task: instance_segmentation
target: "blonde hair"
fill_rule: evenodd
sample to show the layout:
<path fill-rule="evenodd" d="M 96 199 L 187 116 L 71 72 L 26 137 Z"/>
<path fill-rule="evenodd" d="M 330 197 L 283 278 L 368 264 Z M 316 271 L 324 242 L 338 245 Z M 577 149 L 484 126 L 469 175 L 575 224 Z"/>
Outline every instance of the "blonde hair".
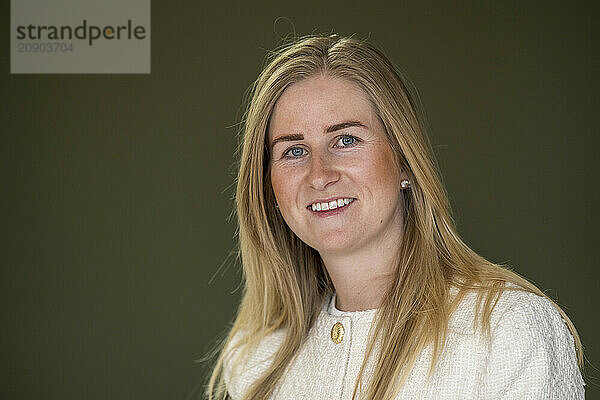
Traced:
<path fill-rule="evenodd" d="M 430 343 L 434 351 L 430 374 L 444 345 L 449 317 L 469 289 L 477 291 L 478 326 L 489 335 L 491 313 L 507 282 L 517 285 L 517 289 L 547 297 L 538 288 L 503 265 L 490 262 L 477 254 L 461 240 L 454 225 L 447 194 L 442 184 L 427 135 L 421 108 L 414 90 L 379 49 L 365 40 L 334 35 L 306 35 L 282 46 L 267 59 L 267 65 L 252 86 L 251 98 L 244 116 L 243 137 L 235 201 L 239 226 L 239 247 L 244 277 L 243 297 L 234 324 L 222 348 L 241 348 L 246 355 L 266 336 L 282 328 L 286 335 L 268 370 L 246 392 L 246 399 L 268 399 L 286 367 L 293 359 L 321 309 L 323 301 L 334 289 L 319 254 L 299 239 L 288 227 L 277 209 L 271 183 L 267 128 L 276 101 L 289 85 L 318 74 L 350 80 L 363 89 L 384 126 L 388 140 L 395 153 L 396 168 L 407 172 L 412 189 L 401 191 L 405 206 L 403 239 L 399 246 L 399 261 L 391 286 L 378 309 L 365 359 L 353 392 L 356 397 L 368 356 L 373 352 L 375 338 L 380 342 L 380 355 L 375 361 L 375 371 L 367 386 L 364 398 L 369 400 L 392 398 L 407 378 L 418 355 Z M 225 398 L 227 394 L 223 377 L 224 361 L 228 351 L 222 350 L 214 368 L 207 389 L 208 398 Z M 581 344 L 577 331 L 565 313 L 553 302 L 574 338 L 579 366 L 583 364 Z M 458 294 L 451 300 L 449 288 L 458 287 Z M 240 337 L 233 346 L 233 337 Z"/>

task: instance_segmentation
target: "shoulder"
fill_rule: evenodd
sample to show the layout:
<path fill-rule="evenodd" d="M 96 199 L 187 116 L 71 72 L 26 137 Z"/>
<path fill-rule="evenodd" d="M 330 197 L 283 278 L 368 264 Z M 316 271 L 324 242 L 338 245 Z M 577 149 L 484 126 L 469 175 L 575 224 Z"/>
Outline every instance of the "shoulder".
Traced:
<path fill-rule="evenodd" d="M 242 399 L 244 395 L 255 381 L 262 377 L 270 366 L 274 356 L 285 339 L 285 331 L 279 330 L 272 333 L 259 340 L 257 344 L 253 346 L 249 344 L 248 335 L 246 331 L 240 330 L 234 334 L 229 342 L 224 349 L 223 368 L 223 376 L 227 390 L 231 398 L 235 400 Z"/>
<path fill-rule="evenodd" d="M 486 389 L 490 398 L 547 398 L 578 399 L 583 398 L 583 381 L 577 363 L 574 339 L 556 306 L 548 299 L 534 293 L 508 289 L 501 294 L 491 316 L 491 336 L 487 364 Z"/>
<path fill-rule="evenodd" d="M 517 289 L 516 285 L 508 284 L 506 288 L 501 292 L 496 301 L 492 299 L 493 308 L 490 317 L 490 324 L 492 332 L 504 329 L 526 330 L 531 333 L 541 334 L 563 333 L 570 334 L 563 318 L 558 310 L 550 300 L 545 297 L 529 292 Z M 451 316 L 450 326 L 459 329 L 470 329 L 474 328 L 475 317 L 477 313 L 477 292 L 469 291 L 463 297 Z M 454 295 L 458 292 L 454 290 L 450 293 Z"/>
<path fill-rule="evenodd" d="M 512 329 L 525 330 L 533 334 L 542 334 L 564 333 L 569 331 L 557 307 L 547 298 L 531 292 L 520 290 L 514 285 L 507 285 L 507 287 L 500 296 L 492 312 L 491 326 L 497 330 L 506 327 Z"/>
<path fill-rule="evenodd" d="M 492 339 L 496 342 L 506 341 L 506 337 L 528 339 L 527 344 L 520 341 L 512 343 L 516 346 L 526 347 L 531 350 L 546 345 L 555 350 L 563 350 L 574 353 L 574 339 L 569 330 L 566 323 L 558 309 L 548 298 L 529 292 L 507 289 L 500 296 L 491 316 Z"/>
<path fill-rule="evenodd" d="M 446 353 L 440 374 L 455 383 L 457 374 L 455 366 L 460 365 L 459 380 L 472 382 L 476 397 L 482 399 L 556 399 L 579 400 L 584 398 L 584 383 L 578 366 L 574 339 L 558 308 L 546 297 L 521 290 L 510 284 L 496 296 L 492 296 L 488 304 L 494 305 L 489 316 L 489 335 L 482 333 L 478 311 L 478 291 L 468 291 L 460 299 L 450 319 L 446 341 Z M 451 290 L 451 294 L 457 295 L 458 290 Z M 481 304 L 486 301 L 485 292 Z"/>

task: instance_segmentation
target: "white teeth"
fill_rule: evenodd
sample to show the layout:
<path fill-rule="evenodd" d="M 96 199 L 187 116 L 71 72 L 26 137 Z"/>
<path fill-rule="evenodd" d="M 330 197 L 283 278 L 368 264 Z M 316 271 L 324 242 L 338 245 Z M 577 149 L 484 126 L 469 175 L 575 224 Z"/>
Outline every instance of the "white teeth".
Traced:
<path fill-rule="evenodd" d="M 319 203 L 315 203 L 311 204 L 312 211 L 322 211 L 331 210 L 342 207 L 354 201 L 354 199 L 350 198 L 342 198 L 328 202 Z"/>

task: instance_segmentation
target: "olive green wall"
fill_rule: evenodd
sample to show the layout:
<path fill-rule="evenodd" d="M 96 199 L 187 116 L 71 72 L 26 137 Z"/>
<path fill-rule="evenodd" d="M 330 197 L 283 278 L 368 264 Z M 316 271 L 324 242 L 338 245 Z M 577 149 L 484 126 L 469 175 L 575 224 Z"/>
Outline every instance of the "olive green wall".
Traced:
<path fill-rule="evenodd" d="M 220 2 L 152 2 L 152 71 L 150 75 L 15 75 L 9 73 L 8 1 L 0 6 L 5 28 L 2 43 L 0 163 L 2 187 L 1 287 L 3 368 L 0 377 L 1 399 L 186 399 L 208 369 L 193 361 L 206 353 L 231 320 L 240 295 L 238 266 L 216 273 L 234 246 L 235 221 L 227 221 L 232 206 L 235 135 L 244 93 L 258 74 L 265 55 L 293 25 L 298 35 L 319 32 L 370 35 L 407 74 L 420 90 L 432 130 L 431 136 L 461 235 L 470 246 L 490 260 L 509 263 L 559 301 L 580 331 L 588 360 L 588 398 L 599 398 L 598 373 L 591 365 L 600 363 L 598 243 L 598 137 L 597 133 L 598 83 L 597 14 L 592 2 L 397 2 L 393 5 L 355 0 L 334 2 Z"/>

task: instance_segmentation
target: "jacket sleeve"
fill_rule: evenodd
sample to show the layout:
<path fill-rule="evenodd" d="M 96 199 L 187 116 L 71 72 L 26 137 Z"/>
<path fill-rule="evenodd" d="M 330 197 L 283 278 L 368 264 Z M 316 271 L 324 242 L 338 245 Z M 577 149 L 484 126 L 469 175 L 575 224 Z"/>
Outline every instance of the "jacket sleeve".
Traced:
<path fill-rule="evenodd" d="M 513 295 L 513 300 L 506 306 L 491 333 L 490 351 L 485 373 L 484 392 L 486 399 L 523 399 L 540 400 L 544 399 L 584 400 L 584 382 L 577 364 L 574 340 L 559 312 L 547 299 L 534 294 L 521 292 Z"/>

